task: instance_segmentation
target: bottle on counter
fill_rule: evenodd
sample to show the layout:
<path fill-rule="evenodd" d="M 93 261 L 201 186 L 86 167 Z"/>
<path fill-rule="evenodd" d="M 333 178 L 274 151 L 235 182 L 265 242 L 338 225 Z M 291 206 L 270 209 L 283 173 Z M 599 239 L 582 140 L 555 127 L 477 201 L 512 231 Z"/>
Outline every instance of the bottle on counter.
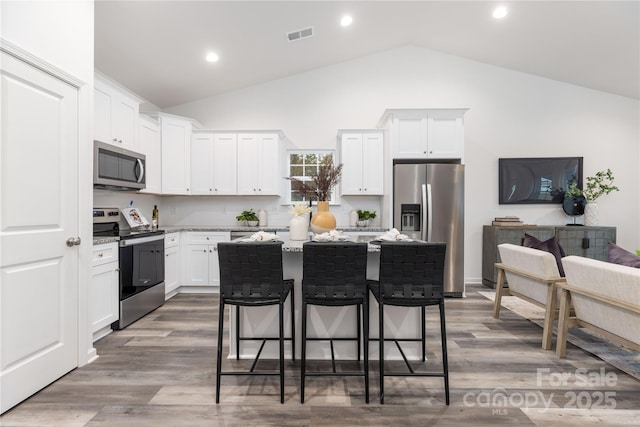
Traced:
<path fill-rule="evenodd" d="M 264 210 L 260 210 L 258 214 L 259 224 L 257 224 L 261 227 L 263 227 L 267 226 L 267 212 Z"/>
<path fill-rule="evenodd" d="M 155 230 L 158 228 L 159 222 L 159 212 L 156 205 L 155 204 L 152 213 L 152 229 Z"/>
<path fill-rule="evenodd" d="M 351 210 L 349 216 L 349 223 L 350 227 L 356 227 L 357 225 L 358 218 L 358 214 L 356 210 Z"/>

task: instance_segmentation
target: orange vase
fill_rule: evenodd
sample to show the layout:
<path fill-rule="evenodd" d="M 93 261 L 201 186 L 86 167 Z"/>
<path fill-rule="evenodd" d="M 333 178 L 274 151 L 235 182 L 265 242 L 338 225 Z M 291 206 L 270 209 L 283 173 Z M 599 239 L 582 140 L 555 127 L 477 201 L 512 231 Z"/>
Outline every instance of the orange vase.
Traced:
<path fill-rule="evenodd" d="M 329 210 L 329 201 L 319 201 L 317 204 L 317 212 L 312 216 L 311 221 L 310 227 L 313 232 L 318 234 L 330 231 L 336 229 L 336 220 L 333 214 Z"/>

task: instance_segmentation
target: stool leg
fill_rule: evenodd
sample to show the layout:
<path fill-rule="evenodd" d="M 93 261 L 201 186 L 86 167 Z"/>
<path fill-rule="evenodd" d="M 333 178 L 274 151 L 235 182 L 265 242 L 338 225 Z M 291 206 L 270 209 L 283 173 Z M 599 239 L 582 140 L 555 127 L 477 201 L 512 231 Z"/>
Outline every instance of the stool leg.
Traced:
<path fill-rule="evenodd" d="M 369 401 L 369 338 L 369 307 L 367 301 L 362 305 L 363 313 L 363 319 L 364 349 L 364 369 L 365 391 L 365 400 L 368 405 Z"/>
<path fill-rule="evenodd" d="M 445 314 L 444 307 L 444 300 L 441 299 L 439 304 L 440 314 L 441 334 L 442 346 L 443 368 L 444 373 L 445 393 L 446 405 L 449 405 L 450 401 L 449 388 L 448 365 L 447 345 L 446 334 Z"/>
<path fill-rule="evenodd" d="M 425 311 L 426 313 L 426 309 L 423 305 L 421 308 L 421 330 L 422 334 L 421 335 L 422 357 L 422 361 L 425 362 L 426 360 L 426 316 Z"/>
<path fill-rule="evenodd" d="M 356 305 L 356 314 L 357 320 L 356 318 L 357 332 L 357 360 L 360 361 L 361 359 L 361 331 L 360 327 L 361 323 L 361 304 Z"/>
<path fill-rule="evenodd" d="M 285 403 L 284 402 L 284 302 L 281 298 L 279 305 L 279 355 L 280 377 L 280 396 L 281 404 Z"/>
<path fill-rule="evenodd" d="M 216 366 L 216 404 L 218 404 L 220 399 L 221 371 L 222 356 L 223 336 L 224 309 L 224 302 L 221 296 L 220 298 L 219 309 L 218 334 L 217 363 Z"/>
<path fill-rule="evenodd" d="M 383 321 L 384 316 L 383 303 L 380 297 L 379 304 L 379 357 L 380 389 L 380 403 L 384 405 L 384 319 Z"/>
<path fill-rule="evenodd" d="M 296 349 L 295 340 L 295 298 L 294 287 L 292 286 L 290 293 L 291 325 L 291 336 L 292 360 L 295 361 L 295 347 Z"/>
<path fill-rule="evenodd" d="M 235 336 L 236 342 L 236 360 L 239 360 L 240 348 L 240 337 L 241 333 L 240 328 L 240 306 L 236 306 L 236 338 Z"/>
<path fill-rule="evenodd" d="M 302 306 L 302 310 L 301 315 L 302 319 L 301 342 L 301 392 L 301 403 L 304 404 L 305 391 L 305 387 L 306 351 L 307 321 L 307 304 L 303 299 Z"/>

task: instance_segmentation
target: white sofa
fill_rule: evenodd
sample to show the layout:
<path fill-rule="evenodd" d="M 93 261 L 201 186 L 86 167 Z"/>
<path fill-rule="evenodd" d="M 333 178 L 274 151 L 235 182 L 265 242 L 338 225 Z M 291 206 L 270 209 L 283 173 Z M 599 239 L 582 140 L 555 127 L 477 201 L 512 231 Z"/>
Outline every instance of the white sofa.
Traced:
<path fill-rule="evenodd" d="M 562 259 L 567 283 L 557 284 L 561 292 L 560 309 L 556 354 L 560 357 L 566 356 L 566 340 L 569 327 L 577 326 L 588 328 L 605 337 L 640 352 L 640 269 L 576 256 L 569 256 Z M 571 316 L 569 312 L 572 306 L 575 316 Z"/>
<path fill-rule="evenodd" d="M 498 245 L 498 248 L 502 263 L 496 263 L 498 275 L 493 317 L 499 318 L 502 296 L 513 295 L 546 309 L 543 330 L 542 349 L 551 349 L 553 329 L 553 322 L 557 315 L 557 310 L 559 294 L 556 287 L 556 283 L 563 282 L 564 278 L 560 277 L 555 257 L 551 253 L 536 249 L 506 243 Z M 508 282 L 508 288 L 503 288 L 505 276 Z"/>

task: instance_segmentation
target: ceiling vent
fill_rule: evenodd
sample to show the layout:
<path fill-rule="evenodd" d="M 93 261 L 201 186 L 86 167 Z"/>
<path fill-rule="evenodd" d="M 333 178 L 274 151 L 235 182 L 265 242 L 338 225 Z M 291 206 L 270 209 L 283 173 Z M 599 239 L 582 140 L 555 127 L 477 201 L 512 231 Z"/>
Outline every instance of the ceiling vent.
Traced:
<path fill-rule="evenodd" d="M 313 36 L 313 27 L 310 27 L 287 33 L 287 38 L 289 42 L 291 42 L 307 38 Z"/>

